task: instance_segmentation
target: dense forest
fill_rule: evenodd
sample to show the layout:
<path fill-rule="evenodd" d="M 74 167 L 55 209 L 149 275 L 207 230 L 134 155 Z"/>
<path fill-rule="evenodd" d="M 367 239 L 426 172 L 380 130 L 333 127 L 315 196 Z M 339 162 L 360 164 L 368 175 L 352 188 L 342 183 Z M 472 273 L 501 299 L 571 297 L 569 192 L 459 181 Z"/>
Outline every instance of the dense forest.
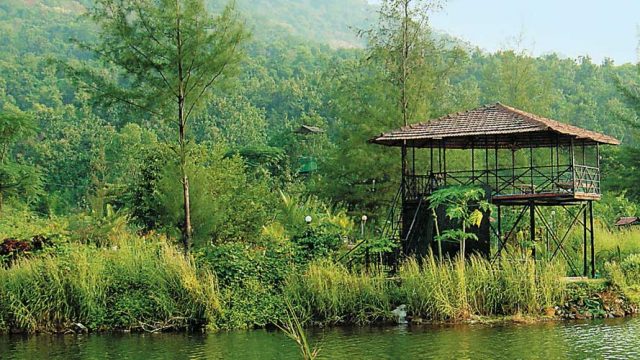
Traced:
<path fill-rule="evenodd" d="M 390 65 L 378 33 L 370 30 L 377 20 L 376 9 L 363 0 L 294 1 L 237 1 L 234 15 L 243 25 L 240 57 L 232 72 L 224 76 L 190 121 L 182 164 L 176 161 L 176 125 L 137 105 L 125 94 L 118 98 L 109 91 L 119 64 L 97 55 L 96 45 L 113 41 L 100 34 L 99 25 L 85 12 L 95 3 L 90 0 L 4 0 L 0 5 L 0 128 L 2 132 L 0 187 L 2 238 L 23 238 L 37 233 L 101 246 L 112 244 L 125 228 L 137 234 L 161 234 L 177 241 L 184 235 L 183 194 L 178 173 L 190 175 L 193 246 L 199 255 L 212 264 L 222 285 L 243 281 L 255 267 L 277 268 L 281 243 L 294 238 L 306 248 L 299 258 L 311 258 L 335 245 L 335 235 L 348 236 L 355 230 L 354 219 L 368 213 L 374 228 L 398 188 L 399 152 L 366 143 L 379 133 L 402 125 L 398 83 L 389 80 Z M 634 64 L 595 63 L 588 57 L 566 58 L 553 54 L 533 58 L 526 49 L 507 49 L 490 54 L 426 28 L 421 39 L 421 62 L 416 62 L 416 87 L 412 89 L 411 124 L 495 101 L 620 138 L 624 146 L 606 149 L 603 155 L 605 190 L 598 221 L 607 226 L 618 216 L 637 215 L 640 190 L 632 180 L 640 174 L 636 135 L 640 76 Z M 322 132 L 304 135 L 296 131 L 303 125 L 319 127 Z M 222 2 L 207 0 L 208 10 L 223 12 Z M 312 215 L 315 227 L 310 230 L 304 222 L 305 215 Z M 312 230 L 315 242 L 325 242 L 324 247 L 306 243 Z M 254 319 L 238 320 L 261 325 L 270 320 Z M 280 278 L 285 275 L 267 271 L 260 276 Z M 244 254 L 243 261 L 232 262 L 233 254 Z M 278 279 L 258 279 L 270 283 Z"/>
<path fill-rule="evenodd" d="M 250 188 L 299 185 L 296 191 L 316 195 L 331 202 L 344 202 L 353 210 L 359 207 L 371 212 L 390 195 L 387 191 L 371 197 L 365 182 L 395 176 L 396 159 L 386 151 L 366 144 L 367 138 L 401 124 L 391 117 L 394 105 L 381 82 L 384 69 L 372 62 L 367 62 L 365 49 L 352 46 L 347 49 L 336 48 L 336 44 L 356 39 L 355 30 L 364 28 L 372 9 L 363 1 L 354 1 L 351 7 L 337 1 L 315 6 L 310 2 L 275 1 L 267 5 L 241 2 L 237 5 L 254 36 L 245 44 L 246 55 L 235 79 L 219 92 L 194 124 L 192 132 L 196 141 L 214 148 L 224 167 L 240 160 L 224 155 L 233 152 L 241 154 L 251 171 L 268 169 L 271 177 L 250 176 L 245 181 L 271 184 L 253 184 Z M 6 190 L 8 196 L 15 194 L 43 213 L 59 214 L 90 209 L 91 198 L 107 197 L 116 209 L 125 206 L 123 199 L 131 199 L 135 183 L 146 170 L 145 149 L 162 139 L 164 130 L 145 122 L 145 114 L 134 115 L 120 104 L 104 107 L 92 96 L 90 87 L 80 85 L 64 70 L 67 63 L 90 61 L 99 69 L 109 69 L 80 48 L 77 42 L 90 40 L 95 26 L 81 16 L 89 1 L 45 0 L 39 1 L 9 1 L 0 6 L 0 22 L 4 35 L 2 39 L 0 97 L 3 109 L 28 113 L 34 117 L 35 135 L 21 140 L 11 151 L 21 164 L 36 169 L 40 180 Z M 497 101 L 617 137 L 627 145 L 635 144 L 634 135 L 628 130 L 635 121 L 635 113 L 619 89 L 621 83 L 638 78 L 635 66 L 629 64 L 617 66 L 608 60 L 596 65 L 589 58 L 565 59 L 552 54 L 537 58 L 529 57 L 525 49 L 507 50 L 493 54 L 456 49 L 454 44 L 447 44 L 448 50 L 433 54 L 432 82 L 424 90 L 424 109 L 417 121 Z M 302 124 L 313 125 L 326 129 L 326 133 L 310 143 L 293 131 Z M 321 162 L 320 170 L 314 174 L 299 176 L 300 160 L 312 156 Z M 610 189 L 624 192 L 625 184 L 613 183 Z M 314 19 L 313 24 L 300 24 L 298 19 Z M 224 198 L 210 194 L 215 203 Z M 363 44 L 366 39 L 358 39 L 351 44 Z"/>

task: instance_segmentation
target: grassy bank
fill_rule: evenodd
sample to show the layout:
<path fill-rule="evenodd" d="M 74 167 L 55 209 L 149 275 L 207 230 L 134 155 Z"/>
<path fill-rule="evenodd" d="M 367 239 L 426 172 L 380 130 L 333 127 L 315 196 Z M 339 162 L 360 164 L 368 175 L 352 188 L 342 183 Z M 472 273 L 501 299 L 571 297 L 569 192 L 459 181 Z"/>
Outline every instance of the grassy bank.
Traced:
<path fill-rule="evenodd" d="M 58 247 L 53 250 L 18 258 L 0 269 L 0 332 L 67 332 L 83 324 L 90 331 L 119 330 L 148 331 L 201 329 L 229 329 L 261 327 L 280 324 L 287 320 L 287 303 L 304 325 L 358 325 L 396 322 L 393 308 L 404 305 L 412 322 L 459 322 L 477 319 L 506 318 L 579 318 L 623 316 L 634 312 L 640 271 L 640 258 L 631 257 L 619 265 L 614 263 L 607 266 L 610 280 L 599 281 L 597 286 L 564 282 L 566 271 L 562 263 L 502 258 L 494 263 L 479 257 L 472 257 L 466 261 L 455 259 L 440 261 L 433 257 L 420 260 L 408 259 L 394 275 L 379 271 L 364 272 L 351 270 L 328 259 L 314 260 L 308 263 L 287 262 L 284 253 L 272 254 L 266 249 L 258 250 L 226 246 L 224 256 L 235 259 L 231 268 L 220 256 L 186 257 L 163 237 L 142 238 L 131 236 L 107 247 L 74 243 Z"/>
<path fill-rule="evenodd" d="M 463 321 L 474 316 L 538 315 L 564 301 L 566 286 L 561 279 L 564 273 L 563 267 L 557 263 L 534 263 L 531 259 L 518 262 L 503 260 L 494 263 L 479 257 L 473 257 L 466 262 L 457 259 L 440 261 L 432 257 L 419 262 L 413 258 L 402 265 L 396 278 L 388 278 L 382 273 L 367 274 L 350 272 L 342 266 L 326 262 L 312 263 L 305 272 L 292 275 L 289 279 L 285 291 L 285 296 L 291 299 L 300 309 L 301 317 L 312 323 L 329 324 L 351 323 L 360 324 L 395 320 L 390 310 L 400 305 L 405 304 L 409 315 L 417 321 Z"/>
<path fill-rule="evenodd" d="M 159 239 L 129 239 L 114 248 L 99 248 L 81 245 L 71 246 L 52 254 L 20 259 L 7 268 L 0 268 L 0 329 L 27 332 L 58 332 L 73 328 L 75 323 L 81 323 L 90 330 L 139 330 L 154 331 L 162 329 L 183 329 L 213 324 L 220 309 L 215 275 L 205 269 L 197 269 L 192 259 L 186 258 L 174 247 Z"/>

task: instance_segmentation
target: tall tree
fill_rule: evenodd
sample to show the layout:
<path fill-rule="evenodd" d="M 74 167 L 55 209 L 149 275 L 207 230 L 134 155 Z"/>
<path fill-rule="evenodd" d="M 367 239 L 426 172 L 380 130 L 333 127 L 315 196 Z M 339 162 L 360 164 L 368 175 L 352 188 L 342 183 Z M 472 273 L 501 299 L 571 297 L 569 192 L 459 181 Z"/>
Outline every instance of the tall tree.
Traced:
<path fill-rule="evenodd" d="M 2 209 L 4 198 L 11 194 L 21 194 L 29 196 L 37 195 L 41 190 L 40 174 L 36 167 L 23 161 L 22 157 L 16 149 L 16 145 L 24 141 L 35 134 L 35 123 L 33 118 L 11 105 L 5 104 L 0 110 L 0 209 Z"/>
<path fill-rule="evenodd" d="M 466 59 L 466 54 L 443 40 L 439 40 L 429 27 L 429 15 L 440 6 L 438 1 L 428 0 L 385 0 L 381 3 L 377 23 L 370 29 L 359 32 L 369 43 L 360 62 L 347 61 L 338 67 L 336 93 L 331 102 L 335 109 L 339 121 L 337 149 L 332 158 L 334 166 L 327 166 L 329 173 L 326 179 L 327 189 L 334 198 L 339 198 L 368 213 L 379 210 L 393 197 L 395 177 L 400 172 L 388 149 L 370 147 L 366 140 L 381 132 L 430 118 L 457 107 L 449 94 L 453 88 L 449 80 L 452 74 L 460 69 L 459 63 Z M 407 172 L 407 147 L 402 146 L 402 171 Z"/>
<path fill-rule="evenodd" d="M 189 154 L 188 125 L 208 101 L 215 86 L 233 73 L 242 55 L 240 45 L 247 36 L 243 24 L 238 18 L 231 3 L 219 14 L 214 16 L 208 12 L 203 0 L 97 0 L 89 15 L 99 26 L 98 43 L 87 46 L 108 63 L 115 65 L 121 72 L 117 75 L 94 83 L 99 97 L 123 102 L 151 114 L 151 118 L 167 122 L 178 140 L 175 153 L 179 166 L 184 218 L 182 232 L 185 251 L 189 251 L 192 241 L 192 232 L 189 179 L 187 169 Z"/>

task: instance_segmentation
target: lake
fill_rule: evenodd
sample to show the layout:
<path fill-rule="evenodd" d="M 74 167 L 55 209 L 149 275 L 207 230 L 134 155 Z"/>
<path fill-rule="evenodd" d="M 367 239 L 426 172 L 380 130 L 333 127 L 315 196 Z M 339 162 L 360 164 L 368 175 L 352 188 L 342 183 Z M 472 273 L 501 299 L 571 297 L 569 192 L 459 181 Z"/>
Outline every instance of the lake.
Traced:
<path fill-rule="evenodd" d="M 328 359 L 450 359 L 590 359 L 640 359 L 640 318 L 581 322 L 552 322 L 532 324 L 432 326 L 413 326 L 321 329 L 310 331 L 312 339 L 321 341 L 321 358 Z M 0 336 L 0 359 L 248 359 L 297 359 L 298 353 L 292 341 L 279 332 L 262 330 L 239 332 L 226 332 L 211 334 L 114 334 L 53 336 L 49 335 L 29 336 Z"/>

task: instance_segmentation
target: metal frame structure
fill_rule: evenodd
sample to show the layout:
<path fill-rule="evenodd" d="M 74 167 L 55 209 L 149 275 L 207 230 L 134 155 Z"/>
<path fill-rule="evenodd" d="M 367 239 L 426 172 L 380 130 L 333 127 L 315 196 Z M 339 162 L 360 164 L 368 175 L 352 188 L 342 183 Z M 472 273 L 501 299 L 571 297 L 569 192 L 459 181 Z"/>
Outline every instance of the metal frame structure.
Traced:
<path fill-rule="evenodd" d="M 372 143 L 401 147 L 402 174 L 399 195 L 390 214 L 399 214 L 400 220 L 389 220 L 390 234 L 399 234 L 403 254 L 411 253 L 410 243 L 414 242 L 416 220 L 431 214 L 419 213 L 433 190 L 452 185 L 478 186 L 487 189 L 489 201 L 497 207 L 496 225 L 490 227 L 497 239 L 496 250 L 490 257 L 494 259 L 502 255 L 514 233 L 529 213 L 529 241 L 536 243 L 539 223 L 547 233 L 546 253 L 550 259 L 560 256 L 564 257 L 575 275 L 595 276 L 595 236 L 593 224 L 593 201 L 600 200 L 600 144 L 619 144 L 617 140 L 605 135 L 564 124 L 497 103 L 462 113 L 451 114 L 435 120 L 398 129 L 371 139 Z M 583 258 L 582 271 L 573 263 L 565 247 L 567 239 L 576 226 L 583 226 Z M 566 212 L 571 220 L 563 233 L 550 224 L 543 211 L 544 207 L 552 207 Z M 503 233 L 504 208 L 519 209 L 515 222 Z M 465 164 L 458 170 L 452 164 L 461 162 Z M 531 255 L 536 258 L 535 245 Z"/>

